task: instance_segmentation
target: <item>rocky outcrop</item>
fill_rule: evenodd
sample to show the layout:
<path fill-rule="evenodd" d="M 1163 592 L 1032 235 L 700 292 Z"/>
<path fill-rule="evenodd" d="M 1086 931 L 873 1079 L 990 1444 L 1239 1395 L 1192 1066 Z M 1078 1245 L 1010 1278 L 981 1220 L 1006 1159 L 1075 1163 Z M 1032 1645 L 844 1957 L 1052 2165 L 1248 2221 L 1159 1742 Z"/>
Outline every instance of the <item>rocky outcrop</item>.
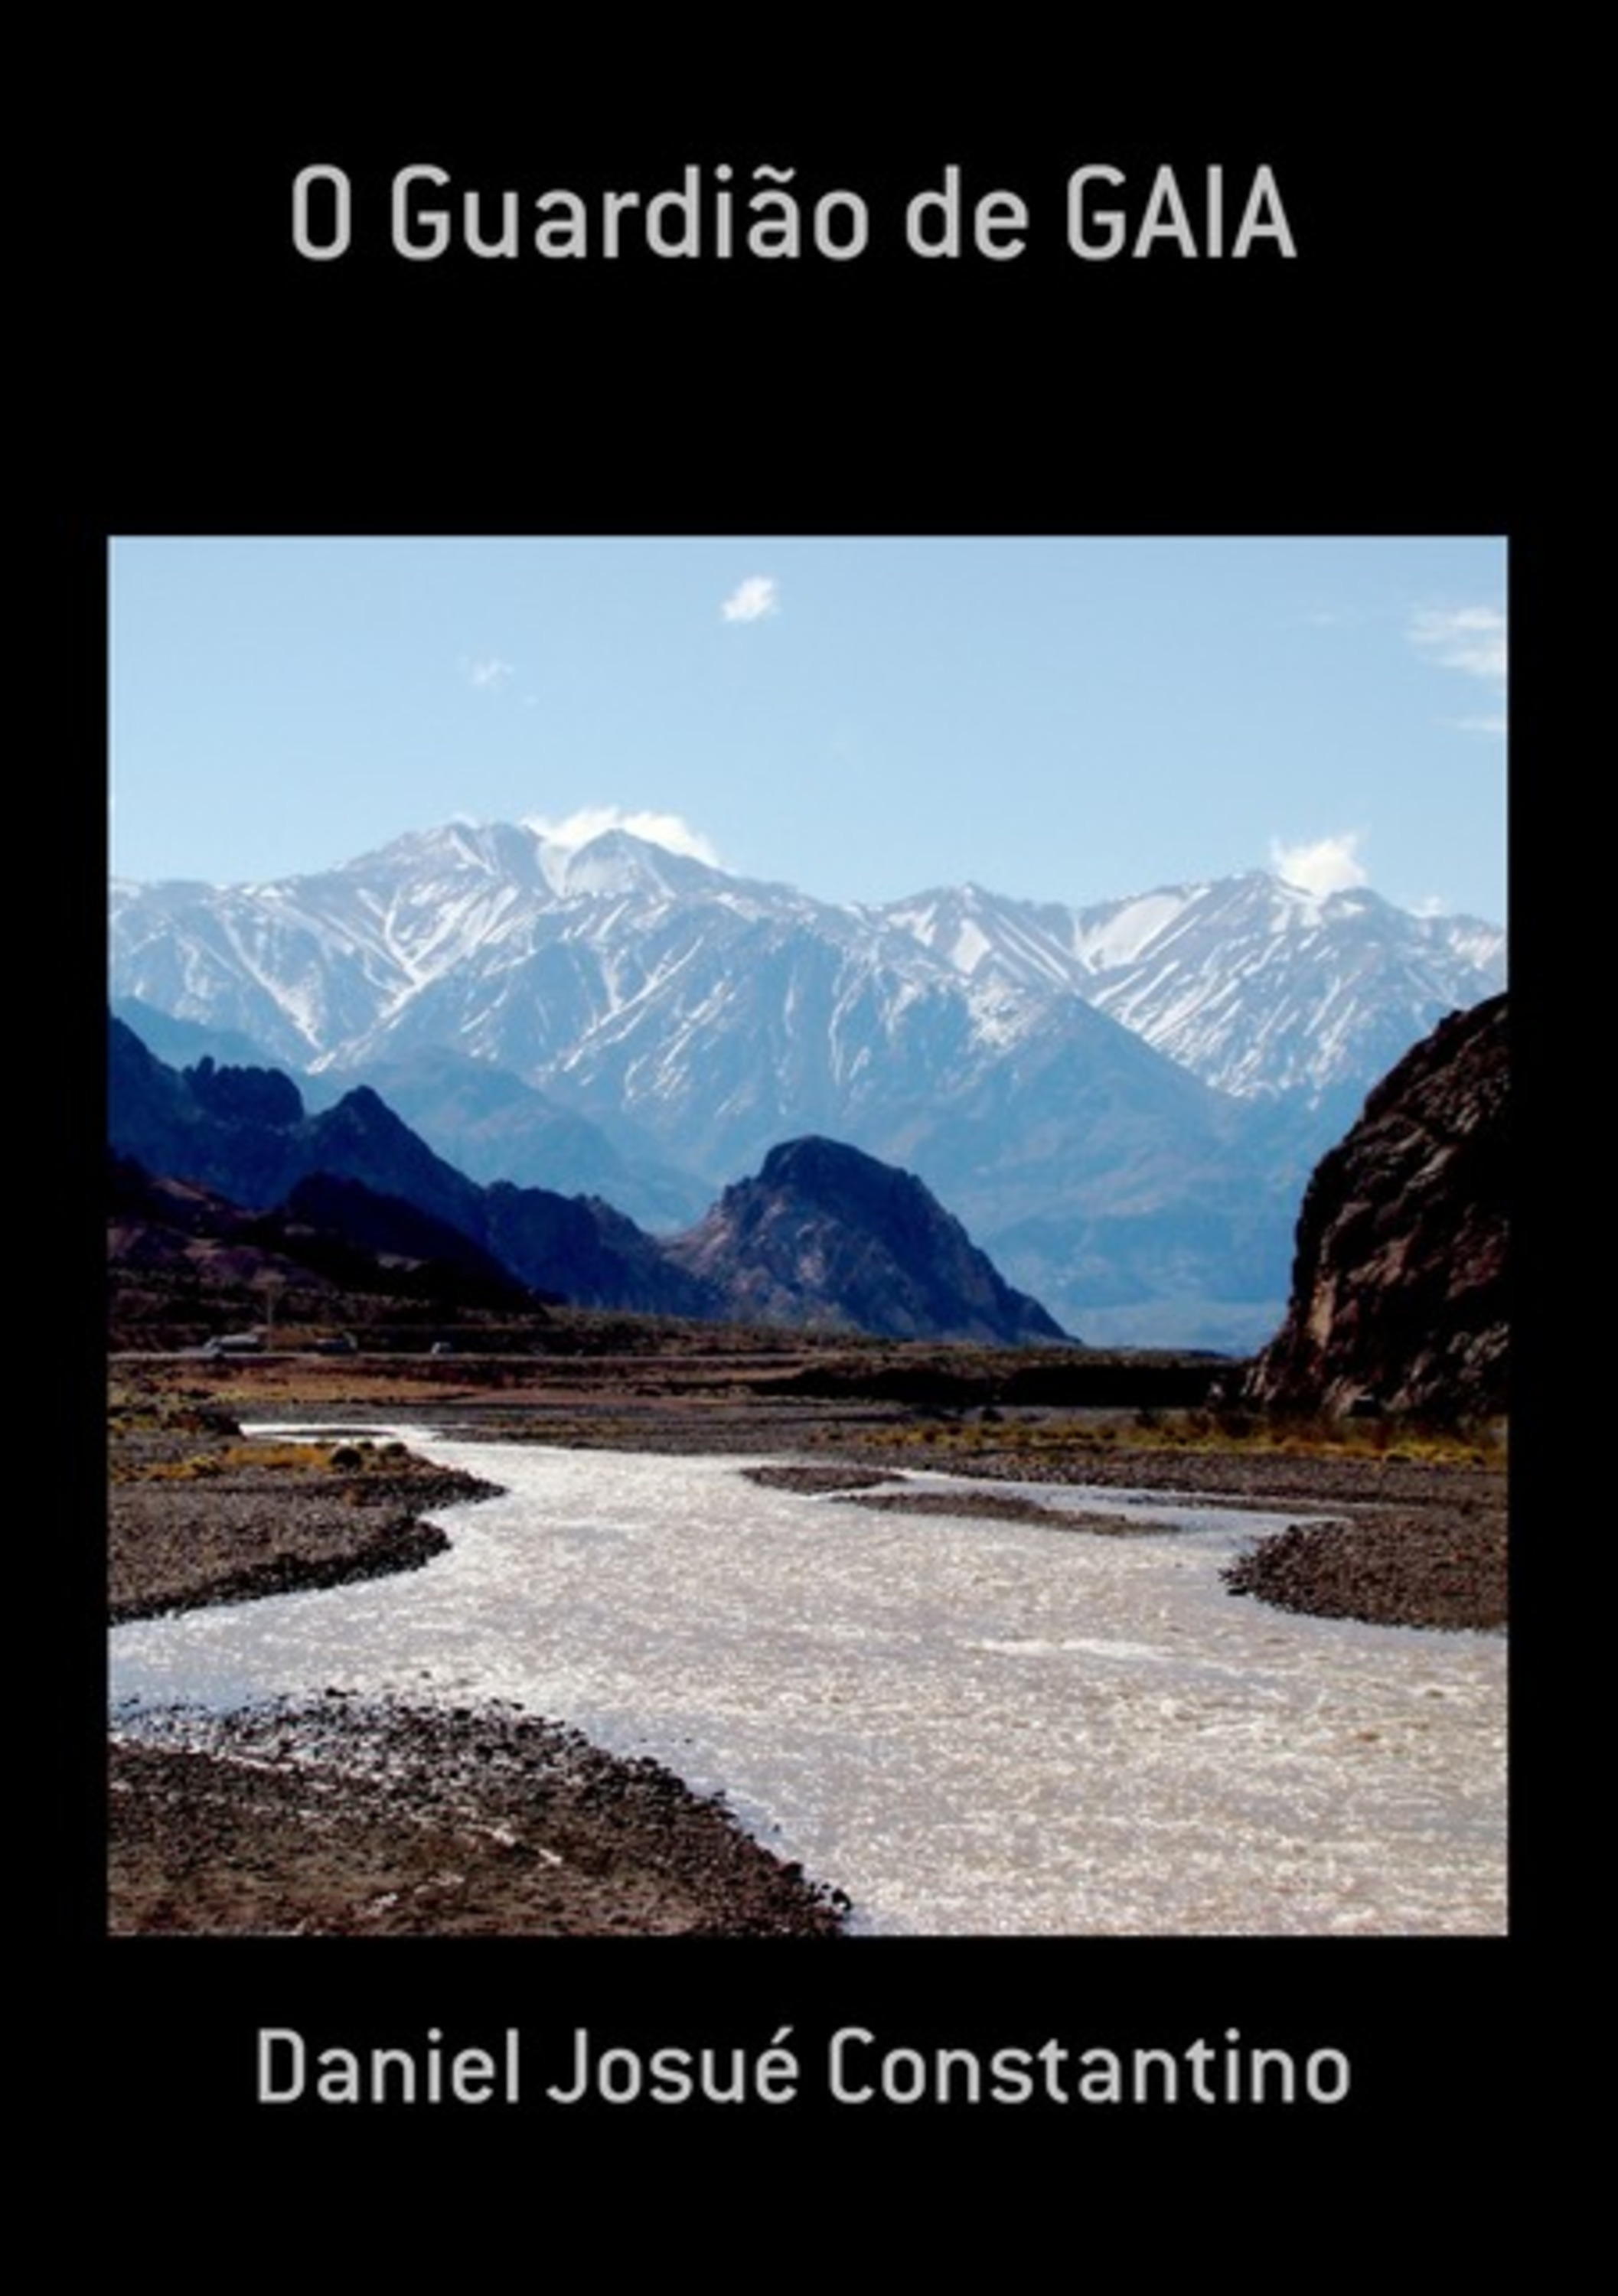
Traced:
<path fill-rule="evenodd" d="M 1398 1063 L 1369 1096 L 1358 1123 L 1315 1169 L 1300 1217 L 1290 1308 L 1283 1329 L 1254 1365 L 1244 1390 L 1248 1399 L 1277 1407 L 1339 1413 L 1371 1407 L 1444 1418 L 1502 1412 L 1507 1405 L 1507 1016 L 1503 996 L 1449 1017 Z"/>
<path fill-rule="evenodd" d="M 856 1329 L 894 1338 L 923 1337 L 1005 1345 L 1062 1340 L 1065 1335 L 1038 1302 L 1006 1285 L 987 1257 L 916 1177 L 837 1142 L 811 1136 L 772 1148 L 757 1177 L 730 1186 L 702 1222 L 665 1247 L 669 1258 L 719 1291 L 729 1314 L 739 1319 Z"/>

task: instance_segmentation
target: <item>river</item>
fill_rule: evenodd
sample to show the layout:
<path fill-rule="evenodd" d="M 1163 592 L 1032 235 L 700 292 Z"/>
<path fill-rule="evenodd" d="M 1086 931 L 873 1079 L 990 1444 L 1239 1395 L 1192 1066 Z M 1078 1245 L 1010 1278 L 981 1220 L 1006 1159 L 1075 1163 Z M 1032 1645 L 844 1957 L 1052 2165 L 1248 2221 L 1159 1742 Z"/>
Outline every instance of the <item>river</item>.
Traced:
<path fill-rule="evenodd" d="M 883 1933 L 1496 1934 L 1506 1928 L 1506 1641 L 1499 1635 L 1439 1633 L 1292 1617 L 1223 1591 L 1219 1564 L 1257 1535 L 1293 1520 L 1164 1503 L 1162 1496 L 1029 1487 L 1042 1505 L 1128 1511 L 1129 1537 L 951 1516 L 909 1517 L 752 1484 L 739 1461 L 466 1442 L 399 1426 L 414 1450 L 505 1486 L 505 1496 L 441 1515 L 453 1547 L 418 1572 L 130 1624 L 111 1636 L 111 1694 L 126 1727 L 175 1701 L 213 1708 L 332 1688 L 458 1702 L 500 1697 L 574 1725 L 615 1752 L 653 1754 L 700 1791 L 718 1791 L 762 1839 L 854 1899 L 858 1929 Z M 971 1489 L 949 1475 L 915 1475 L 916 1489 Z"/>

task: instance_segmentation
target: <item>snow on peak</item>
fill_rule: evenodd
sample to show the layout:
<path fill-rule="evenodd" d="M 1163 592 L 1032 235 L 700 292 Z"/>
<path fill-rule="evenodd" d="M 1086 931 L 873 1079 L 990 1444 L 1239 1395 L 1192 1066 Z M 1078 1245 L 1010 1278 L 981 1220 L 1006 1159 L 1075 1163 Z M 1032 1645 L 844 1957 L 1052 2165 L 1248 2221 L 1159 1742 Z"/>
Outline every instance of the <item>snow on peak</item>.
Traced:
<path fill-rule="evenodd" d="M 538 814 L 524 816 L 521 825 L 537 838 L 544 848 L 563 855 L 578 850 L 611 832 L 624 832 L 636 840 L 719 868 L 719 856 L 710 840 L 677 814 L 640 810 L 628 811 L 615 804 L 579 808 L 558 821 Z"/>
<path fill-rule="evenodd" d="M 710 874 L 707 865 L 671 849 L 641 838 L 616 826 L 579 845 L 542 849 L 541 861 L 548 884 L 560 899 L 648 892 L 661 894 L 694 890 Z"/>

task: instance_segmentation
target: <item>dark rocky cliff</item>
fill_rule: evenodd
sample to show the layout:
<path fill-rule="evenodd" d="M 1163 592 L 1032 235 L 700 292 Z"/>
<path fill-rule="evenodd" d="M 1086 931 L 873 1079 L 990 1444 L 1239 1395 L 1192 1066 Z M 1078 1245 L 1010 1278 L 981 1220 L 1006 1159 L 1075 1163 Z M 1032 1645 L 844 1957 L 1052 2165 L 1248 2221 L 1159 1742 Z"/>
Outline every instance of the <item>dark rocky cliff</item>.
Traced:
<path fill-rule="evenodd" d="M 1253 1365 L 1244 1391 L 1249 1399 L 1278 1407 L 1339 1413 L 1369 1406 L 1442 1418 L 1502 1412 L 1507 1406 L 1507 1013 L 1504 996 L 1447 1018 L 1374 1089 L 1357 1124 L 1315 1169 L 1300 1216 L 1290 1308 L 1282 1330 Z"/>

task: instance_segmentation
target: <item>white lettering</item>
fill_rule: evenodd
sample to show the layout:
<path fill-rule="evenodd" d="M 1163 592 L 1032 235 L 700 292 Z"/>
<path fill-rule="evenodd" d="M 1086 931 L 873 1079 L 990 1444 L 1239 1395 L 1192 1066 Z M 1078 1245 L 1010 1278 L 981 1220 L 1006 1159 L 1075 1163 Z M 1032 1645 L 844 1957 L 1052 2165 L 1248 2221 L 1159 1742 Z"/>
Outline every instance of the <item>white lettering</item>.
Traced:
<path fill-rule="evenodd" d="M 335 167 L 317 164 L 303 168 L 294 179 L 292 189 L 292 240 L 298 253 L 307 260 L 326 262 L 346 254 L 350 242 L 351 209 L 351 186 L 346 172 Z M 330 186 L 333 196 L 333 216 L 329 234 L 323 240 L 315 239 L 310 230 L 309 192 L 316 184 Z"/>
<path fill-rule="evenodd" d="M 1234 258 L 1245 257 L 1254 239 L 1261 237 L 1274 240 L 1285 258 L 1295 259 L 1297 251 L 1272 170 L 1268 165 L 1261 165 L 1256 172 L 1233 250 Z"/>
<path fill-rule="evenodd" d="M 1311 2097 L 1316 2103 L 1335 2103 L 1341 2102 L 1348 2093 L 1351 2079 L 1349 2060 L 1342 2052 L 1332 2047 L 1311 2052 L 1304 2069 L 1305 2084 Z M 1321 2069 L 1329 2064 L 1333 2070 L 1332 2085 L 1329 2091 L 1324 2087 Z"/>
<path fill-rule="evenodd" d="M 587 215 L 583 200 L 577 193 L 558 190 L 543 194 L 535 204 L 543 219 L 535 230 L 535 250 L 544 257 L 580 259 L 588 254 Z"/>
<path fill-rule="evenodd" d="M 647 204 L 645 210 L 645 233 L 648 247 L 660 257 L 691 258 L 700 256 L 702 246 L 699 169 L 689 165 L 684 172 L 682 188 L 657 193 Z M 664 217 L 670 214 L 678 219 L 678 228 L 672 237 L 664 232 Z"/>
<path fill-rule="evenodd" d="M 519 251 L 518 226 L 518 199 L 515 192 L 500 194 L 500 225 L 497 237 L 487 241 L 482 234 L 482 202 L 480 194 L 471 191 L 464 196 L 464 238 L 468 251 L 480 258 L 514 258 Z"/>
<path fill-rule="evenodd" d="M 400 170 L 395 176 L 392 190 L 392 243 L 397 252 L 413 261 L 430 260 L 442 255 L 450 239 L 448 215 L 441 209 L 423 210 L 419 216 L 413 213 L 409 194 L 417 183 L 428 183 L 441 188 L 450 182 L 447 172 L 431 164 L 420 164 Z M 411 236 L 417 223 L 425 226 L 429 236 L 423 241 Z"/>
<path fill-rule="evenodd" d="M 1159 240 L 1172 239 L 1183 255 L 1195 258 L 1198 250 L 1172 168 L 1163 166 L 1156 175 L 1132 252 L 1137 258 L 1149 253 Z"/>
<path fill-rule="evenodd" d="M 834 260 L 849 260 L 863 252 L 868 239 L 868 214 L 864 201 L 855 193 L 844 192 L 829 192 L 815 203 L 811 230 L 819 253 Z M 833 219 L 841 211 L 845 218 L 841 239 L 833 233 Z"/>
<path fill-rule="evenodd" d="M 302 2094 L 305 2079 L 306 2049 L 301 2035 L 289 2029 L 261 2029 L 259 2034 L 257 2102 L 273 2103 L 296 2101 Z M 277 2087 L 275 2077 L 276 2051 L 290 2053 L 290 2062 L 283 2077 L 285 2085 Z"/>
<path fill-rule="evenodd" d="M 1118 254 L 1126 236 L 1122 212 L 1115 208 L 1091 211 L 1087 207 L 1088 186 L 1095 181 L 1120 187 L 1125 180 L 1121 171 L 1106 164 L 1096 163 L 1077 168 L 1070 177 L 1068 191 L 1068 242 L 1073 253 L 1086 260 L 1109 259 Z M 1099 226 L 1105 235 L 1096 242 L 1089 234 L 1090 226 Z"/>

